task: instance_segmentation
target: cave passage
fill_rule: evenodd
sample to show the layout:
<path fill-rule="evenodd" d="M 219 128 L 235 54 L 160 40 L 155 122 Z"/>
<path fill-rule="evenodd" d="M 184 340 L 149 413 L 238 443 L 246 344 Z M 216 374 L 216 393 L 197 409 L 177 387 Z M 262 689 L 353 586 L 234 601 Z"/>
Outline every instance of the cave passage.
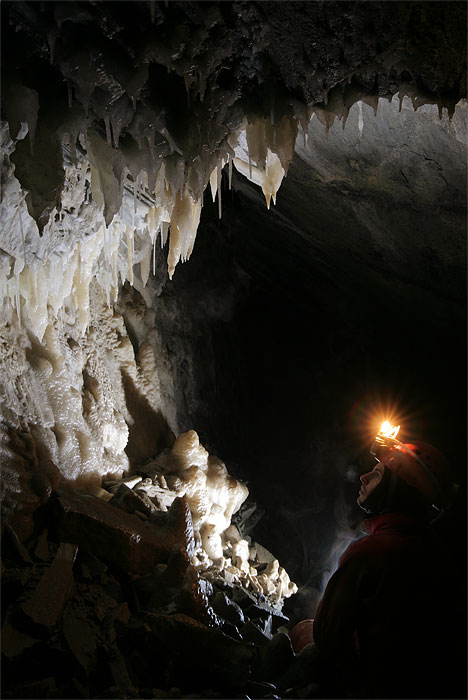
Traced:
<path fill-rule="evenodd" d="M 459 622 L 466 617 L 466 356 L 467 112 L 465 2 L 180 2 L 176 0 L 123 2 L 3 0 L 2 11 L 2 187 L 0 207 L 0 419 L 2 578 L 2 692 L 4 698 L 238 698 L 338 697 L 335 681 L 317 662 L 317 644 L 293 649 L 291 632 L 298 620 L 311 619 L 344 550 L 363 535 L 364 515 L 356 502 L 360 476 L 376 464 L 370 449 L 383 418 L 401 425 L 401 440 L 422 440 L 437 446 L 449 460 L 458 490 L 437 525 L 457 570 L 447 563 L 446 584 L 456 605 L 452 628 L 457 642 L 445 687 L 447 697 L 465 697 L 466 642 Z M 437 620 L 445 608 L 433 600 Z"/>

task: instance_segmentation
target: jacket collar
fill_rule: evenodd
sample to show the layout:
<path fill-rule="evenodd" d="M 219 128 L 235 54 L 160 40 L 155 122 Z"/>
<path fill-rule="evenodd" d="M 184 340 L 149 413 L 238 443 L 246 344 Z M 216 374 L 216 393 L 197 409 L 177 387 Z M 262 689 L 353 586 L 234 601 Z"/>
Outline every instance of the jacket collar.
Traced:
<path fill-rule="evenodd" d="M 416 516 L 411 514 L 400 512 L 390 512 L 377 515 L 369 518 L 365 520 L 366 529 L 369 534 L 374 534 L 378 532 L 389 531 L 408 531 L 421 530 L 425 528 L 425 524 Z"/>

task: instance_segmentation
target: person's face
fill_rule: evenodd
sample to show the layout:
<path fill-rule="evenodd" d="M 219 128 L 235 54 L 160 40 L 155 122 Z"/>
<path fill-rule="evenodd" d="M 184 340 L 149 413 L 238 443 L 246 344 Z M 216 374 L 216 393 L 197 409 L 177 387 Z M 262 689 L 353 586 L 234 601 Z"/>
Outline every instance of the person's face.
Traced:
<path fill-rule="evenodd" d="M 358 505 L 362 505 L 378 485 L 381 482 L 384 471 L 384 467 L 381 463 L 377 463 L 373 470 L 360 476 L 361 486 L 357 500 Z"/>

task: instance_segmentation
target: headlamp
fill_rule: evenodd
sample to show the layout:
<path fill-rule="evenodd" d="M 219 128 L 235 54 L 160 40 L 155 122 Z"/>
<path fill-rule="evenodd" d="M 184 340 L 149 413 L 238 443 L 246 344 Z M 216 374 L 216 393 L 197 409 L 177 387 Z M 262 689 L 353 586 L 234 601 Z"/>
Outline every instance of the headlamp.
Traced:
<path fill-rule="evenodd" d="M 373 444 L 370 450 L 371 454 L 374 455 L 377 461 L 381 461 L 379 457 L 382 453 L 385 450 L 396 444 L 403 445 L 396 438 L 397 434 L 399 433 L 400 427 L 392 424 L 386 419 L 381 425 L 379 431 L 375 437 Z"/>
<path fill-rule="evenodd" d="M 396 438 L 400 429 L 400 425 L 396 426 L 385 420 L 381 425 L 379 431 L 375 437 L 370 453 L 374 456 L 377 462 L 380 462 L 390 448 L 396 447 L 396 449 L 406 453 L 413 459 L 421 465 L 432 481 L 440 495 L 442 500 L 444 500 L 444 493 L 438 479 L 424 461 L 404 444 Z M 434 509 L 441 510 L 433 504 Z"/>

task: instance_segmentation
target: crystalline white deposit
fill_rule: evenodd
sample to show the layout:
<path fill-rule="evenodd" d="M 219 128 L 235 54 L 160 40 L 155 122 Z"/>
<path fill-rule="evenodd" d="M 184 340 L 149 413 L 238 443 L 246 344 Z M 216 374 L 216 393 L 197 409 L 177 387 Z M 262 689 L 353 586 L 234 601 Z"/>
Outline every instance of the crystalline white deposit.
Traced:
<path fill-rule="evenodd" d="M 194 565 L 208 578 L 237 584 L 256 593 L 264 595 L 270 604 L 277 608 L 281 608 L 285 599 L 297 592 L 297 587 L 273 555 L 260 545 L 242 537 L 236 526 L 230 522 L 248 496 L 248 489 L 243 483 L 230 476 L 224 463 L 218 458 L 209 454 L 200 442 L 198 435 L 193 429 L 177 437 L 170 453 L 161 455 L 144 467 L 153 477 L 135 485 L 137 491 L 143 491 L 157 503 L 163 501 L 168 506 L 176 496 L 186 496 L 190 507 L 197 545 L 192 560 Z"/>
<path fill-rule="evenodd" d="M 138 393 L 156 410 L 161 407 L 156 365 L 149 345 L 141 347 L 137 358 L 127 335 L 122 317 L 109 309 L 102 289 L 94 282 L 91 286 L 90 302 L 88 310 L 89 323 L 84 332 L 76 325 L 74 314 L 68 310 L 54 318 L 49 305 L 46 328 L 41 342 L 16 324 L 13 313 L 2 318 L 0 356 L 0 402 L 3 419 L 12 427 L 30 427 L 39 441 L 46 445 L 52 458 L 66 478 L 75 479 L 87 477 L 100 480 L 103 475 L 111 473 L 121 475 L 130 468 L 125 450 L 128 438 L 128 424 L 132 420 L 127 408 L 122 376 L 123 371 L 129 377 Z"/>

